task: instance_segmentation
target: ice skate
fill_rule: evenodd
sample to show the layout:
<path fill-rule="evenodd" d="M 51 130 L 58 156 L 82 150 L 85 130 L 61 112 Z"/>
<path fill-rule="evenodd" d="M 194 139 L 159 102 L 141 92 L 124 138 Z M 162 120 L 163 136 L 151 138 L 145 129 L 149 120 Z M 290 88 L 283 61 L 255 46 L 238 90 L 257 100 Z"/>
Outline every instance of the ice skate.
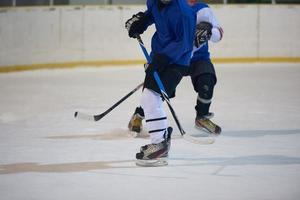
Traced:
<path fill-rule="evenodd" d="M 210 120 L 210 117 L 211 119 L 213 115 L 214 114 L 210 113 L 207 115 L 202 117 L 198 117 L 198 115 L 195 120 L 195 126 L 196 128 L 204 131 L 209 133 L 210 134 L 219 135 L 221 132 L 222 131 L 220 126 L 219 126 Z"/>
<path fill-rule="evenodd" d="M 140 133 L 141 133 L 142 129 L 143 129 L 142 120 L 144 119 L 144 115 L 143 111 L 141 107 L 137 107 L 128 124 L 128 129 L 133 132 Z"/>
<path fill-rule="evenodd" d="M 167 157 L 168 159 L 168 153 L 170 148 L 171 142 L 171 137 L 172 129 L 170 126 L 166 131 L 164 135 L 165 140 L 157 144 L 148 144 L 144 146 L 142 146 L 140 150 L 141 151 L 136 154 L 136 165 L 146 167 L 151 167 L 164 166 L 168 164 Z"/>

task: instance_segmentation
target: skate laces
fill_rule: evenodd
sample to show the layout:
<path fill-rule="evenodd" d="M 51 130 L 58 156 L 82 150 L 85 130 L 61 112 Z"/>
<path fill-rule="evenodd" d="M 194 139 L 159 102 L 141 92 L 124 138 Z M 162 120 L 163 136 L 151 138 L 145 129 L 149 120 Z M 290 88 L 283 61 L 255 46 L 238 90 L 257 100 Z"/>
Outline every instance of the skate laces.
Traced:
<path fill-rule="evenodd" d="M 149 154 L 154 153 L 158 150 L 164 148 L 163 143 L 162 141 L 161 143 L 155 144 L 148 144 L 141 147 L 141 152 L 143 152 L 145 154 Z"/>
<path fill-rule="evenodd" d="M 205 119 L 205 122 L 208 123 L 209 126 L 215 127 L 217 125 L 214 123 L 209 119 Z"/>
<path fill-rule="evenodd" d="M 218 135 L 220 134 L 222 130 L 220 126 L 219 126 L 213 122 L 208 118 L 202 117 L 203 118 L 197 117 L 196 116 L 195 123 L 195 127 L 201 130 L 208 131 L 206 132 Z"/>
<path fill-rule="evenodd" d="M 173 130 L 172 127 L 168 127 L 165 131 L 164 136 L 164 140 L 162 142 L 155 144 L 149 144 L 142 146 L 140 150 L 144 152 L 152 153 L 153 152 L 157 151 L 157 149 L 161 149 L 167 147 L 169 147 L 170 143 L 170 142 L 172 131 Z"/>
<path fill-rule="evenodd" d="M 205 127 L 214 128 L 216 127 L 216 124 L 211 121 L 211 120 L 207 118 L 203 118 L 196 121 L 200 122 L 198 123 L 201 125 Z"/>

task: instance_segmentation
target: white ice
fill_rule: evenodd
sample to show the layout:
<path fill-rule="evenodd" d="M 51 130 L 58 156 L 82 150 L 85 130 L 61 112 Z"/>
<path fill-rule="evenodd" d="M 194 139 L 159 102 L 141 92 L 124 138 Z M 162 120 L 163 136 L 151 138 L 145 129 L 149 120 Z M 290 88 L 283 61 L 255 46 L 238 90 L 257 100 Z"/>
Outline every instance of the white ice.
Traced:
<path fill-rule="evenodd" d="M 73 115 L 76 110 L 96 115 L 104 111 L 143 81 L 143 71 L 141 66 L 92 68 L 87 66 L 75 69 L 41 70 L 0 74 L 0 200 L 57 200 L 62 199 L 83 200 L 151 200 L 155 199 L 168 200 L 252 200 L 260 199 L 269 200 L 300 200 L 300 64 L 279 64 L 216 64 L 218 79 L 211 111 L 215 113 L 214 121 L 223 127 L 223 132 L 212 145 L 195 145 L 177 137 L 172 140 L 169 163 L 167 167 L 149 168 L 137 167 L 134 162 L 136 153 L 140 146 L 149 142 L 148 138 L 131 138 L 126 128 L 132 113 L 139 102 L 141 91 L 139 91 L 98 122 L 88 122 L 74 119 Z M 197 134 L 197 130 L 193 128 L 195 115 L 194 108 L 196 96 L 189 78 L 185 78 L 178 87 L 177 94 L 172 103 L 183 126 L 188 133 Z M 175 131 L 174 136 L 180 135 L 170 114 L 169 120 Z"/>

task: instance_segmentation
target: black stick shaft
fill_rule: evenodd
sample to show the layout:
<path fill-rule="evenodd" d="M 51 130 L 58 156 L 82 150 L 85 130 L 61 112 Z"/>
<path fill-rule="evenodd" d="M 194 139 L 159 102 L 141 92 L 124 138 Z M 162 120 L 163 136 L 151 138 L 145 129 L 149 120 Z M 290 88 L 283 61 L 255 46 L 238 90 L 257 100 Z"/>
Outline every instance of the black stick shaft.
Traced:
<path fill-rule="evenodd" d="M 98 115 L 94 115 L 94 120 L 97 121 L 99 120 L 109 113 L 120 104 L 134 93 L 141 87 L 143 86 L 143 83 L 140 84 L 130 92 L 122 98 L 112 106 L 109 108 L 104 112 Z"/>
<path fill-rule="evenodd" d="M 109 108 L 104 112 L 100 114 L 96 115 L 90 115 L 79 112 L 75 112 L 74 115 L 75 118 L 77 118 L 85 120 L 94 121 L 98 121 L 103 118 L 103 117 L 109 113 L 120 104 L 128 98 L 140 88 L 143 86 L 143 83 L 141 83 L 135 88 L 123 97 L 117 102 L 112 106 Z"/>

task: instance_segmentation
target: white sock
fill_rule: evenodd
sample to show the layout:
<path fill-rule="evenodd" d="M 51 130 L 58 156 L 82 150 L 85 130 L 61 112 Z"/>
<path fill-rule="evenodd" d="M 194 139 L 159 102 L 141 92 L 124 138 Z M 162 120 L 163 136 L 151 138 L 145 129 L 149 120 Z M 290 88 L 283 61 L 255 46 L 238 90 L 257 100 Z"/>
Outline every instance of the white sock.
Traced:
<path fill-rule="evenodd" d="M 156 144 L 162 142 L 164 139 L 164 133 L 168 126 L 167 119 L 167 117 L 164 111 L 163 107 L 163 103 L 162 99 L 159 94 L 149 89 L 145 88 L 144 89 L 142 95 L 141 101 L 141 105 L 144 111 L 146 123 L 147 128 L 150 135 L 151 143 Z"/>

